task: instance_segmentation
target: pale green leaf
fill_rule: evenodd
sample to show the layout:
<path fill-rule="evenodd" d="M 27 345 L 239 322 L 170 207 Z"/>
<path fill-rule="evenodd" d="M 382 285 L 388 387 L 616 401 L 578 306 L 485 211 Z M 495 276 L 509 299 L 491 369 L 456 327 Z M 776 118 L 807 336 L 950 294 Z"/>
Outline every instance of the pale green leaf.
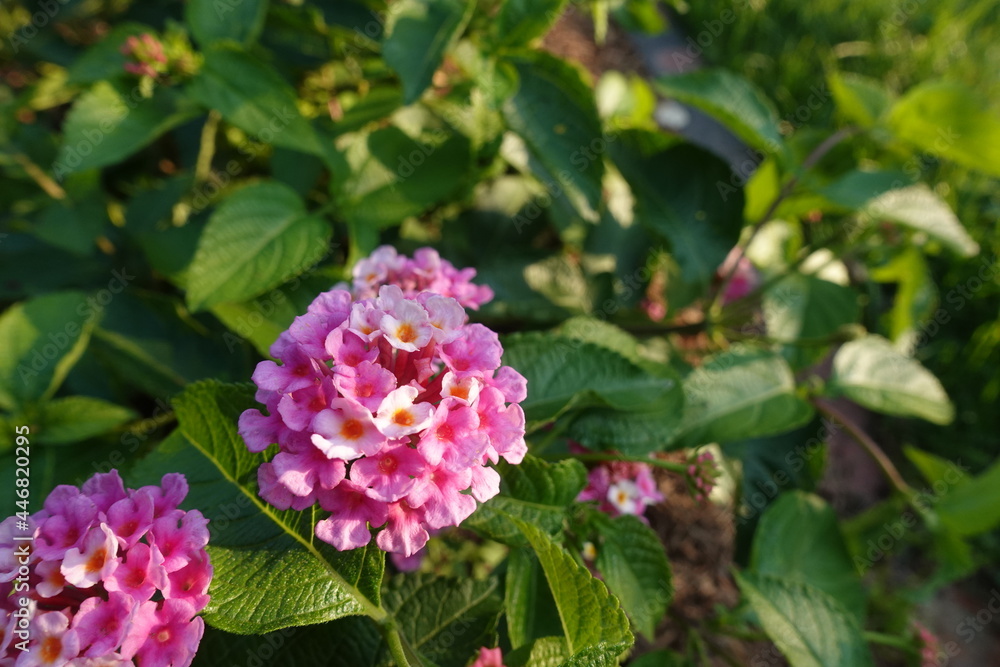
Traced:
<path fill-rule="evenodd" d="M 889 92 L 881 81 L 853 73 L 842 73 L 833 71 L 828 76 L 828 84 L 834 100 L 841 115 L 850 122 L 866 128 L 874 126 L 885 114 L 892 102 Z"/>
<path fill-rule="evenodd" d="M 937 240 L 961 256 L 969 257 L 976 255 L 979 251 L 979 246 L 966 231 L 962 224 L 946 202 L 923 183 L 905 188 L 888 191 L 868 203 L 862 211 L 862 215 L 870 221 L 885 220 L 925 234 L 931 238 Z"/>
<path fill-rule="evenodd" d="M 63 444 L 76 442 L 105 433 L 137 417 L 137 413 L 130 409 L 100 399 L 84 396 L 73 396 L 51 400 L 41 407 L 36 438 L 39 442 L 49 444 Z"/>

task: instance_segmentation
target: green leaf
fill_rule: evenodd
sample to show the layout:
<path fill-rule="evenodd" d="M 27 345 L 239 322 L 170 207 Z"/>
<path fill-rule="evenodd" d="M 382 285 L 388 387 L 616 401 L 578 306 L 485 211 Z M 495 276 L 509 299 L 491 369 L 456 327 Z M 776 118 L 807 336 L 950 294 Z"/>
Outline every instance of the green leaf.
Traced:
<path fill-rule="evenodd" d="M 545 34 L 562 12 L 567 0 L 505 0 L 492 26 L 497 46 L 511 47 L 524 46 Z"/>
<path fill-rule="evenodd" d="M 91 46 L 74 60 L 68 71 L 67 84 L 91 83 L 104 79 L 116 78 L 125 72 L 124 66 L 128 59 L 120 50 L 129 37 L 155 32 L 151 27 L 139 23 L 123 22 L 116 25 L 96 43 Z"/>
<path fill-rule="evenodd" d="M 859 211 L 874 199 L 888 192 L 911 184 L 912 180 L 904 172 L 891 170 L 885 171 L 874 171 L 852 170 L 818 190 L 819 194 L 838 206 L 848 211 Z"/>
<path fill-rule="evenodd" d="M 222 40 L 232 40 L 246 45 L 256 40 L 263 28 L 268 8 L 268 0 L 242 0 L 238 2 L 221 2 L 217 0 L 189 0 L 184 11 L 185 21 L 190 27 L 194 38 L 202 48 L 210 47 L 213 43 Z"/>
<path fill-rule="evenodd" d="M 427 575 L 394 576 L 383 593 L 383 604 L 393 617 L 406 644 L 432 664 L 441 665 L 463 665 L 483 646 L 493 646 L 496 640 L 496 629 L 502 605 L 496 578 L 483 581 L 437 577 Z"/>
<path fill-rule="evenodd" d="M 961 536 L 971 536 L 988 532 L 1000 524 L 1000 463 L 995 463 L 982 473 L 968 480 L 959 479 L 951 482 L 954 486 L 941 498 L 934 508 L 945 525 Z M 949 482 L 948 476 L 944 476 L 945 481 Z"/>
<path fill-rule="evenodd" d="M 56 178 L 72 172 L 101 167 L 119 162 L 146 146 L 166 131 L 195 116 L 195 110 L 187 106 L 174 90 L 163 86 L 157 87 L 151 98 L 145 99 L 138 94 L 137 89 L 101 81 L 77 99 L 66 118 L 62 146 L 53 167 Z"/>
<path fill-rule="evenodd" d="M 206 50 L 204 64 L 200 72 L 191 82 L 188 90 L 192 97 L 202 104 L 221 113 L 224 119 L 262 141 L 324 157 L 328 147 L 298 110 L 296 93 L 278 72 L 236 47 L 222 44 Z"/>
<path fill-rule="evenodd" d="M 727 70 L 718 68 L 697 70 L 656 79 L 654 86 L 659 93 L 699 109 L 719 121 L 749 145 L 769 153 L 780 153 L 784 151 L 783 139 L 778 129 L 778 118 L 773 106 L 763 93 L 743 77 Z"/>
<path fill-rule="evenodd" d="M 541 638 L 557 635 L 561 632 L 558 613 L 550 591 L 546 582 L 538 559 L 530 549 L 525 547 L 512 549 L 507 559 L 504 583 L 505 603 L 505 616 L 508 637 L 513 648 L 529 647 Z M 564 657 L 566 647 L 562 644 L 560 655 Z"/>
<path fill-rule="evenodd" d="M 920 184 L 900 189 L 890 190 L 871 201 L 862 211 L 862 220 L 866 220 L 870 223 L 874 220 L 886 220 L 925 234 L 941 243 L 963 257 L 971 257 L 979 253 L 979 246 L 969 235 L 958 218 L 946 202 L 924 184 Z"/>
<path fill-rule="evenodd" d="M 692 445 L 710 442 L 728 442 L 780 433 L 794 428 L 808 421 L 813 413 L 811 406 L 796 394 L 795 380 L 787 362 L 775 353 L 735 345 L 728 351 L 715 355 L 688 376 L 684 384 L 685 398 L 685 410 L 680 442 Z"/>
<path fill-rule="evenodd" d="M 769 337 L 778 342 L 789 344 L 782 351 L 795 368 L 804 367 L 816 361 L 827 353 L 827 346 L 818 344 L 844 326 L 856 322 L 860 315 L 858 295 L 853 289 L 824 280 L 812 275 L 793 273 L 781 279 L 765 292 L 762 307 Z M 811 345 L 794 345 L 798 342 L 811 343 Z"/>
<path fill-rule="evenodd" d="M 0 407 L 9 410 L 53 395 L 86 348 L 96 320 L 95 311 L 89 308 L 84 294 L 77 292 L 61 292 L 42 296 L 11 306 L 0 317 L 0 382 Z"/>
<path fill-rule="evenodd" d="M 564 61 L 543 52 L 531 52 L 508 57 L 506 61 L 513 66 L 519 77 L 518 90 L 503 105 L 502 112 L 509 128 L 523 139 L 529 151 L 547 173 L 542 175 L 553 180 L 550 195 L 564 194 L 583 219 L 596 222 L 602 195 L 602 179 L 604 168 L 601 152 L 590 147 L 596 142 L 605 144 L 592 90 L 581 77 L 579 71 Z"/>
<path fill-rule="evenodd" d="M 673 595 L 673 589 L 670 566 L 665 555 L 663 544 L 651 528 L 635 516 L 625 515 L 613 519 L 598 521 L 597 526 L 602 541 L 597 548 L 596 565 L 612 593 L 621 601 L 622 606 L 638 630 L 650 640 L 655 638 L 656 626 L 666 613 L 667 607 Z"/>
<path fill-rule="evenodd" d="M 674 404 L 678 383 L 673 379 L 654 376 L 613 351 L 590 343 L 558 337 L 550 334 L 529 333 L 509 336 L 504 339 L 504 361 L 524 375 L 528 381 L 528 397 L 521 404 L 529 422 L 538 423 L 554 419 L 570 407 L 600 406 L 628 412 L 638 412 L 648 407 L 660 406 L 665 399 Z"/>
<path fill-rule="evenodd" d="M 917 361 L 902 354 L 887 340 L 879 336 L 871 335 L 864 338 L 845 343 L 834 356 L 832 374 L 826 390 L 833 396 L 842 395 L 874 411 L 896 416 L 919 417 L 938 424 L 947 424 L 954 418 L 954 409 L 938 379 Z"/>
<path fill-rule="evenodd" d="M 462 31 L 470 16 L 474 4 L 461 0 L 401 0 L 391 5 L 386 23 L 386 34 L 383 40 L 382 51 L 385 62 L 399 74 L 404 90 L 404 104 L 410 104 L 416 101 L 430 84 L 434 73 L 441 64 L 445 52 Z"/>
<path fill-rule="evenodd" d="M 536 640 L 528 646 L 524 646 L 502 656 L 505 664 L 509 667 L 561 667 L 566 664 L 568 655 L 565 638 L 558 636 L 546 636 Z M 554 620 L 558 623 L 558 613 L 553 607 L 552 612 Z"/>
<path fill-rule="evenodd" d="M 35 437 L 39 442 L 47 444 L 63 444 L 76 442 L 105 433 L 137 417 L 137 413 L 132 410 L 100 399 L 83 396 L 72 396 L 53 400 L 44 404 L 41 409 L 39 428 Z"/>
<path fill-rule="evenodd" d="M 327 253 L 331 229 L 322 219 L 308 214 L 300 197 L 290 187 L 274 182 L 259 182 L 244 187 L 226 199 L 216 210 L 202 232 L 194 258 L 188 270 L 186 281 L 188 304 L 196 310 L 227 302 L 239 302 L 262 293 L 305 271 Z"/>
<path fill-rule="evenodd" d="M 614 145 L 612 150 L 616 164 L 629 184 L 636 200 L 635 215 L 644 226 L 669 241 L 673 257 L 681 267 L 684 280 L 693 283 L 706 284 L 711 281 L 720 265 L 738 240 L 743 221 L 744 190 L 729 186 L 733 174 L 725 162 L 701 149 L 691 145 L 676 146 L 650 156 L 643 156 L 637 147 L 629 146 L 623 141 Z"/>
<path fill-rule="evenodd" d="M 617 658 L 632 646 L 633 640 L 626 617 L 615 598 L 609 594 L 604 584 L 595 578 L 547 535 L 533 525 L 512 517 L 537 554 L 557 607 L 571 661 L 563 664 L 571 664 L 574 657 L 588 657 L 593 665 L 617 665 Z"/>
<path fill-rule="evenodd" d="M 591 317 L 579 316 L 565 320 L 555 331 L 561 337 L 594 344 L 617 353 L 633 362 L 640 363 L 639 342 L 634 336 L 617 326 L 603 320 Z"/>
<path fill-rule="evenodd" d="M 586 484 L 586 468 L 576 459 L 568 459 L 556 462 L 546 462 L 529 455 L 518 465 L 502 464 L 498 466 L 501 476 L 501 490 L 499 494 L 480 506 L 462 525 L 494 540 L 509 544 L 517 545 L 525 543 L 517 527 L 511 523 L 511 516 L 531 523 L 546 533 L 555 533 L 562 529 L 575 498 Z"/>
<path fill-rule="evenodd" d="M 261 634 L 292 626 L 319 623 L 345 616 L 363 614 L 382 619 L 385 615 L 378 604 L 385 554 L 374 546 L 340 553 L 312 536 L 316 512 L 278 511 L 258 497 L 257 470 L 266 455 L 250 453 L 235 427 L 243 410 L 256 406 L 252 386 L 205 381 L 191 385 L 173 402 L 181 427 L 135 468 L 136 484 L 156 483 L 165 470 L 184 473 L 191 488 L 184 507 L 200 509 L 210 521 L 211 538 L 208 549 L 214 569 L 211 601 L 206 610 L 206 621 L 217 628 L 239 634 Z"/>
<path fill-rule="evenodd" d="M 340 178 L 331 179 L 331 191 L 338 204 L 337 215 L 356 226 L 381 228 L 399 225 L 405 218 L 421 214 L 430 207 L 451 197 L 463 186 L 470 174 L 472 157 L 469 141 L 458 133 L 441 131 L 426 141 L 411 138 L 398 127 L 390 126 L 367 134 L 352 136 L 352 142 L 337 156 Z"/>
<path fill-rule="evenodd" d="M 783 578 L 787 581 L 809 584 L 831 596 L 849 613 L 860 626 L 864 624 L 866 601 L 865 591 L 841 533 L 835 512 L 827 503 L 817 496 L 799 491 L 782 494 L 765 512 L 758 525 L 754 538 L 750 567 L 756 574 Z"/>
<path fill-rule="evenodd" d="M 828 86 L 839 111 L 847 121 L 865 128 L 873 127 L 884 115 L 892 102 L 889 92 L 881 81 L 853 73 L 831 72 L 828 76 Z"/>
<path fill-rule="evenodd" d="M 1000 176 L 1000 123 L 994 111 L 989 109 L 977 93 L 960 83 L 937 81 L 929 81 L 914 87 L 898 100 L 890 111 L 889 124 L 899 138 L 912 144 L 922 150 L 994 176 Z"/>
<path fill-rule="evenodd" d="M 860 628 L 854 619 L 831 597 L 819 590 L 800 582 L 787 581 L 773 576 L 736 573 L 736 579 L 741 590 L 755 611 L 765 631 L 786 657 L 792 667 L 870 667 L 873 663 Z"/>

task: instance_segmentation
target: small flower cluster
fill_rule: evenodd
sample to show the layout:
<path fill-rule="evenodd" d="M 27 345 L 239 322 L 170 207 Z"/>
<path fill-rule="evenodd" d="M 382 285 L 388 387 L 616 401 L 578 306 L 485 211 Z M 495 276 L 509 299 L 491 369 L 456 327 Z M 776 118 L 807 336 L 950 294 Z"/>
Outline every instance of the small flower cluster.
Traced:
<path fill-rule="evenodd" d="M 248 410 L 241 415 L 238 428 L 250 451 L 261 452 L 276 442 L 281 450 L 258 470 L 259 495 L 277 508 L 301 510 L 317 503 L 332 515 L 316 523 L 315 534 L 341 551 L 361 547 L 370 542 L 372 529 L 384 526 L 375 539 L 381 550 L 411 556 L 426 544 L 429 531 L 460 524 L 482 502 L 499 493 L 499 475 L 487 462 L 519 463 L 526 453 L 524 414 L 518 403 L 526 397 L 526 380 L 512 368 L 500 366 L 502 349 L 496 334 L 481 324 L 467 324 L 465 311 L 456 299 L 424 291 L 410 298 L 396 285 L 384 285 L 376 298 L 353 299 L 351 293 L 336 288 L 319 296 L 270 349 L 281 364 L 263 360 L 253 374 L 258 400 L 268 411 Z"/>
<path fill-rule="evenodd" d="M 724 280 L 732 273 L 730 280 L 725 286 L 721 301 L 725 305 L 743 298 L 749 294 L 760 285 L 760 274 L 747 257 L 743 256 L 739 248 L 733 248 L 717 271 L 717 279 Z"/>
<path fill-rule="evenodd" d="M 643 518 L 646 508 L 665 499 L 659 491 L 650 466 L 641 462 L 610 461 L 599 464 L 589 472 L 587 485 L 577 497 L 577 502 L 598 501 L 598 509 L 612 516 L 627 514 L 635 515 Z"/>
<path fill-rule="evenodd" d="M 712 453 L 707 450 L 690 458 L 686 472 L 688 485 L 695 500 L 705 502 L 711 493 L 720 474 L 719 468 Z"/>
<path fill-rule="evenodd" d="M 500 647 L 491 649 L 482 647 L 476 659 L 469 667 L 504 667 L 502 653 Z"/>
<path fill-rule="evenodd" d="M 0 663 L 25 667 L 39 665 L 107 665 L 153 667 L 184 667 L 192 662 L 204 630 L 204 621 L 195 615 L 207 605 L 212 569 L 205 548 L 208 541 L 207 520 L 196 510 L 184 511 L 177 508 L 189 489 L 182 474 L 165 474 L 160 485 L 126 491 L 116 471 L 91 477 L 81 488 L 65 485 L 54 488 L 41 509 L 26 520 L 11 517 L 0 524 L 0 607 L 6 616 L 0 641 Z M 15 600 L 30 598 L 27 606 L 15 607 Z M 18 609 L 28 609 L 27 618 Z"/>
<path fill-rule="evenodd" d="M 130 36 L 122 46 L 120 50 L 122 54 L 132 59 L 124 64 L 124 68 L 127 72 L 140 76 L 147 76 L 154 79 L 168 71 L 168 59 L 164 51 L 163 44 L 150 33 L 144 33 L 139 36 Z"/>
<path fill-rule="evenodd" d="M 921 667 L 936 667 L 942 663 L 941 658 L 946 663 L 948 659 L 948 654 L 941 650 L 941 640 L 924 625 L 918 622 L 914 622 L 914 625 L 920 650 L 920 663 Z"/>
<path fill-rule="evenodd" d="M 412 259 L 400 254 L 391 246 L 380 246 L 368 257 L 358 262 L 354 268 L 352 294 L 357 299 L 374 298 L 383 285 L 394 285 L 399 287 L 408 298 L 425 291 L 456 299 L 463 307 L 476 309 L 493 299 L 494 293 L 488 286 L 472 284 L 476 271 L 472 268 L 457 269 L 447 260 L 441 258 L 435 249 L 425 247 L 417 250 Z"/>

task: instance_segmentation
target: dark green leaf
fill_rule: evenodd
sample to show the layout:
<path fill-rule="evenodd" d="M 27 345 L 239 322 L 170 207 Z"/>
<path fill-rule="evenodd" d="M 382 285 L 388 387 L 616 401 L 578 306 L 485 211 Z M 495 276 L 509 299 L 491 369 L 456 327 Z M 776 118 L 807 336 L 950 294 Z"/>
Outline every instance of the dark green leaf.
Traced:
<path fill-rule="evenodd" d="M 745 573 L 735 575 L 739 586 L 756 613 L 764 629 L 788 660 L 792 667 L 870 667 L 873 663 L 858 624 L 838 603 L 825 593 L 803 583 L 786 581 L 778 577 Z"/>
<path fill-rule="evenodd" d="M 635 516 L 625 515 L 596 523 L 602 540 L 597 548 L 596 565 L 612 593 L 621 601 L 622 606 L 638 630 L 650 640 L 655 638 L 657 625 L 664 616 L 668 605 L 673 595 L 673 589 L 670 566 L 667 560 L 662 542 L 649 526 Z"/>
<path fill-rule="evenodd" d="M 493 25 L 498 45 L 511 47 L 524 46 L 546 33 L 561 13 L 567 0 L 505 0 L 502 5 Z"/>
<path fill-rule="evenodd" d="M 508 58 L 519 76 L 519 86 L 516 93 L 504 104 L 502 111 L 510 129 L 522 138 L 531 154 L 545 169 L 547 177 L 554 178 L 551 195 L 564 194 L 584 220 L 596 221 L 602 195 L 601 183 L 604 170 L 602 151 L 591 148 L 595 141 L 605 146 L 592 90 L 582 79 L 579 72 L 567 63 L 543 52 L 532 52 Z"/>
<path fill-rule="evenodd" d="M 1000 463 L 994 463 L 983 473 L 965 481 L 950 481 L 955 486 L 949 489 L 934 508 L 945 525 L 961 536 L 977 535 L 994 529 L 1000 521 Z M 948 476 L 944 476 L 944 481 L 949 482 Z"/>
<path fill-rule="evenodd" d="M 49 401 L 42 406 L 39 419 L 40 424 L 36 437 L 38 442 L 50 444 L 63 444 L 77 442 L 109 431 L 137 417 L 133 410 L 99 399 L 83 396 L 73 396 Z"/>
<path fill-rule="evenodd" d="M 403 84 L 405 104 L 410 104 L 417 100 L 431 82 L 434 73 L 440 65 L 445 52 L 461 32 L 470 15 L 474 4 L 461 0 L 399 0 L 391 5 L 386 24 L 386 34 L 383 40 L 382 52 L 386 63 L 398 73 Z"/>
<path fill-rule="evenodd" d="M 563 527 L 571 505 L 586 483 L 586 470 L 580 462 L 573 459 L 550 463 L 528 455 L 519 465 L 502 464 L 498 467 L 501 473 L 501 493 L 485 503 L 463 523 L 464 527 L 472 529 L 491 539 L 510 544 L 523 544 L 523 540 L 516 525 L 511 523 L 511 517 L 522 519 L 548 533 L 555 533 Z"/>
<path fill-rule="evenodd" d="M 511 549 L 508 557 L 504 588 L 505 594 L 505 616 L 508 637 L 513 648 L 527 647 L 536 640 L 560 634 L 561 629 L 557 610 L 537 557 L 528 547 Z M 565 649 L 563 644 L 560 655 L 564 655 Z"/>
<path fill-rule="evenodd" d="M 783 141 L 779 131 L 777 115 L 772 104 L 763 93 L 743 77 L 723 69 L 700 69 L 681 74 L 658 78 L 655 82 L 655 87 L 660 94 L 698 108 L 716 119 L 751 146 L 772 153 L 781 153 L 784 149 Z"/>
<path fill-rule="evenodd" d="M 789 582 L 799 582 L 809 584 L 831 596 L 852 616 L 859 626 L 864 626 L 866 599 L 865 591 L 840 531 L 836 515 L 831 507 L 817 496 L 798 491 L 783 494 L 763 515 L 755 534 L 750 566 L 756 574 L 780 577 Z"/>
<path fill-rule="evenodd" d="M 676 146 L 650 156 L 643 156 L 637 147 L 622 141 L 612 147 L 615 162 L 628 182 L 636 199 L 636 217 L 647 228 L 669 241 L 673 257 L 681 267 L 684 280 L 692 283 L 707 284 L 738 240 L 743 221 L 744 191 L 729 184 L 733 174 L 723 161 L 692 145 Z"/>
<path fill-rule="evenodd" d="M 125 73 L 124 66 L 128 59 L 120 50 L 129 37 L 156 32 L 151 28 L 140 23 L 124 22 L 116 25 L 98 42 L 87 49 L 80 57 L 75 60 L 68 71 L 68 84 L 90 83 L 105 79 L 115 78 Z"/>
<path fill-rule="evenodd" d="M 217 0 L 189 0 L 185 7 L 185 19 L 194 37 L 202 48 L 210 47 L 214 42 L 222 40 L 231 40 L 244 44 L 252 42 L 260 35 L 268 9 L 268 0 L 240 0 L 240 2 L 228 2 Z"/>
<path fill-rule="evenodd" d="M 138 92 L 138 88 L 131 89 L 123 85 L 116 86 L 106 81 L 101 81 L 77 99 L 66 118 L 62 146 L 53 168 L 56 178 L 72 172 L 114 164 L 133 154 L 170 129 L 195 116 L 195 110 L 186 105 L 173 89 L 158 86 L 150 99 L 145 99 Z"/>
<path fill-rule="evenodd" d="M 186 277 L 187 299 L 192 309 L 196 310 L 227 302 L 240 302 L 264 292 L 305 271 L 327 253 L 331 229 L 322 219 L 308 214 L 300 197 L 290 187 L 274 182 L 261 182 L 246 186 L 227 198 L 213 214 L 200 237 L 197 250 Z"/>
<path fill-rule="evenodd" d="M 206 50 L 203 68 L 189 85 L 189 92 L 198 102 L 221 113 L 224 119 L 262 141 L 324 157 L 328 147 L 298 110 L 295 91 L 274 69 L 236 47 L 219 45 Z"/>
<path fill-rule="evenodd" d="M 85 294 L 77 292 L 60 292 L 42 296 L 11 306 L 0 317 L 0 349 L 4 350 L 0 358 L 0 407 L 9 410 L 37 400 L 52 396 L 86 348 L 96 320 L 94 311 L 88 308 Z"/>
<path fill-rule="evenodd" d="M 241 411 L 255 406 L 252 387 L 207 381 L 190 386 L 173 402 L 181 427 L 136 468 L 136 483 L 152 483 L 166 471 L 183 472 L 191 488 L 185 506 L 200 509 L 210 520 L 209 553 L 215 570 L 206 621 L 218 628 L 239 634 L 260 634 L 296 625 L 307 625 L 352 615 L 385 616 L 377 605 L 385 555 L 373 545 L 349 552 L 338 552 L 313 537 L 314 512 L 278 511 L 257 496 L 256 468 L 265 460 L 264 454 L 251 454 L 235 428 Z"/>

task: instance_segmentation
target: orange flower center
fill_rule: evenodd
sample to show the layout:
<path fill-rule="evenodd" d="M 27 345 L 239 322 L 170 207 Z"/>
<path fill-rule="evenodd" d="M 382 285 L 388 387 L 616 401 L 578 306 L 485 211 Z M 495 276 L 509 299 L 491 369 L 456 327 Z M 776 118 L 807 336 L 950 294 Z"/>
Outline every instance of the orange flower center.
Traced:
<path fill-rule="evenodd" d="M 62 640 L 58 637 L 47 637 L 42 641 L 39 653 L 39 657 L 43 663 L 54 663 L 60 656 L 62 649 Z"/>
<path fill-rule="evenodd" d="M 411 343 L 417 338 L 417 334 L 412 325 L 404 322 L 397 330 L 397 336 L 400 341 L 406 343 Z"/>
<path fill-rule="evenodd" d="M 363 423 L 356 419 L 348 419 L 343 423 L 340 434 L 343 438 L 350 440 L 357 440 L 363 435 L 364 431 Z"/>
<path fill-rule="evenodd" d="M 402 409 L 396 411 L 393 416 L 393 422 L 398 425 L 403 426 L 413 426 L 414 420 L 412 413 L 408 410 Z"/>

